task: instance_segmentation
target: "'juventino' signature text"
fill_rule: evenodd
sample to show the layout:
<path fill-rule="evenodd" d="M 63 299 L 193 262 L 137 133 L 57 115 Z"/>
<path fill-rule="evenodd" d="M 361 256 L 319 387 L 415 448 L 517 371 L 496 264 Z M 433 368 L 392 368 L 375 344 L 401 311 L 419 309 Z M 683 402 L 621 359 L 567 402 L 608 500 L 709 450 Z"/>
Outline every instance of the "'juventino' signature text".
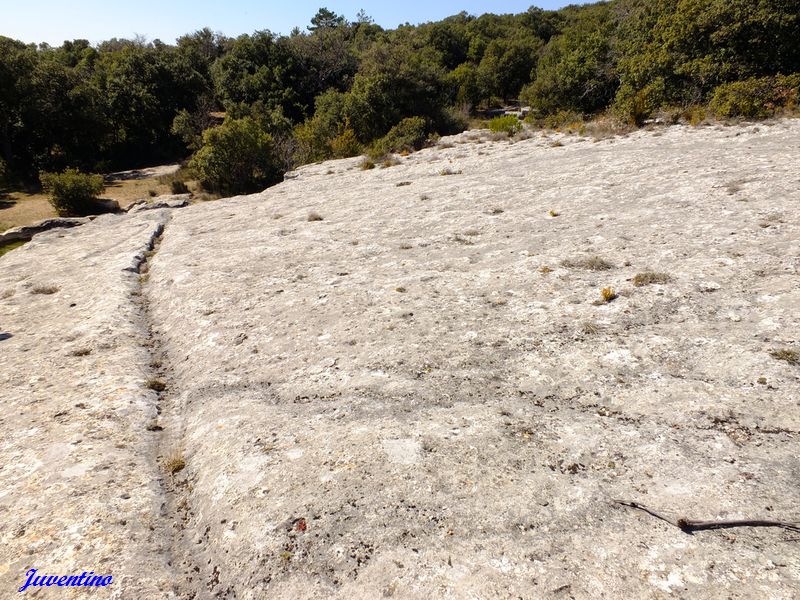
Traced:
<path fill-rule="evenodd" d="M 69 576 L 45 575 L 37 575 L 37 569 L 30 569 L 26 574 L 27 580 L 24 584 L 18 591 L 23 592 L 29 587 L 48 587 L 52 586 L 67 587 L 104 587 L 112 584 L 112 576 L 94 575 L 93 571 L 88 573 L 84 572 L 80 575 Z"/>

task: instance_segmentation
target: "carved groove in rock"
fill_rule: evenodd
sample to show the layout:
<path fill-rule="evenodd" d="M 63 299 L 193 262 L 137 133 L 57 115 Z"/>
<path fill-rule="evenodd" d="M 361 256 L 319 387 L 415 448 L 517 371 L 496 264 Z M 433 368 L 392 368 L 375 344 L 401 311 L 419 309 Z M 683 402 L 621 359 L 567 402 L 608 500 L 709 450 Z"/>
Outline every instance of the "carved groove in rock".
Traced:
<path fill-rule="evenodd" d="M 148 426 L 148 431 L 153 431 L 156 436 L 153 449 L 153 459 L 161 475 L 159 482 L 164 496 L 161 514 L 167 533 L 167 559 L 174 572 L 174 581 L 172 591 L 182 598 L 196 598 L 196 592 L 192 590 L 194 578 L 201 572 L 200 566 L 193 561 L 189 545 L 195 537 L 189 525 L 191 510 L 188 500 L 186 470 L 186 459 L 183 439 L 185 426 L 179 391 L 174 377 L 169 355 L 164 345 L 161 328 L 151 311 L 152 282 L 150 278 L 150 266 L 165 235 L 169 219 L 155 230 L 146 251 L 136 257 L 136 271 L 139 275 L 140 290 L 138 302 L 143 329 L 146 333 L 145 343 L 151 358 L 149 365 L 151 376 L 147 385 L 158 395 L 157 416 Z"/>

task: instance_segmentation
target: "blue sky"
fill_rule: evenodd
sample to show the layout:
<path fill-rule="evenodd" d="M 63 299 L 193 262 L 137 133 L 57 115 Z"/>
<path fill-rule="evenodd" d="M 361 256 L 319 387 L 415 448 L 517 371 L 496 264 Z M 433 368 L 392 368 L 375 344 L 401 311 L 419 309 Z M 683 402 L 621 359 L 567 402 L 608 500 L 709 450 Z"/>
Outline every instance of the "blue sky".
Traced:
<path fill-rule="evenodd" d="M 524 12 L 531 4 L 547 9 L 558 8 L 570 3 L 558 0 L 497 0 L 492 2 L 472 0 L 413 0 L 372 3 L 361 0 L 290 0 L 279 2 L 268 0 L 140 0 L 134 1 L 94 0 L 0 0 L 0 34 L 27 42 L 45 42 L 58 46 L 66 39 L 84 38 L 96 42 L 115 37 L 132 37 L 138 33 L 150 40 L 157 38 L 171 44 L 177 36 L 207 27 L 231 36 L 263 29 L 286 34 L 295 26 L 305 27 L 320 7 L 324 6 L 352 20 L 361 7 L 382 27 L 391 28 L 406 22 L 417 23 L 440 19 L 464 10 L 472 14 Z"/>

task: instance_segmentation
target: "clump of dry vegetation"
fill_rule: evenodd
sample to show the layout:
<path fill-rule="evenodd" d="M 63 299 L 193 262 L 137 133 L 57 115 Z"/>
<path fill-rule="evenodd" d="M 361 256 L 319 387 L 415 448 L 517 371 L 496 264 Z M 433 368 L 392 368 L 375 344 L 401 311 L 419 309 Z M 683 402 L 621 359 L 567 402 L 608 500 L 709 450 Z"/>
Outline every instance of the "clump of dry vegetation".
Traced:
<path fill-rule="evenodd" d="M 307 221 L 310 222 L 319 222 L 324 220 L 324 219 L 320 214 L 315 211 L 310 211 L 307 217 Z"/>
<path fill-rule="evenodd" d="M 580 135 L 590 137 L 597 141 L 618 136 L 624 136 L 630 133 L 634 128 L 632 124 L 618 119 L 607 117 L 601 117 L 583 124 L 579 132 Z"/>
<path fill-rule="evenodd" d="M 155 378 L 151 378 L 146 381 L 145 386 L 149 389 L 160 393 L 166 390 L 166 385 L 164 381 L 160 379 Z"/>
<path fill-rule="evenodd" d="M 598 256 L 594 256 L 585 258 L 573 260 L 574 259 L 567 259 L 562 261 L 561 265 L 567 268 L 576 268 L 594 271 L 604 271 L 613 269 L 614 265 L 608 261 Z"/>
<path fill-rule="evenodd" d="M 442 176 L 460 175 L 462 173 L 461 169 L 456 171 L 449 168 L 445 168 L 441 170 L 439 174 Z"/>
<path fill-rule="evenodd" d="M 599 333 L 600 329 L 598 325 L 594 323 L 590 322 L 586 322 L 582 324 L 581 329 L 582 333 L 589 335 L 595 335 Z"/>
<path fill-rule="evenodd" d="M 41 295 L 52 295 L 60 291 L 59 287 L 51 285 L 38 285 L 33 287 L 31 291 L 32 294 Z"/>
<path fill-rule="evenodd" d="M 365 159 L 358 165 L 361 170 L 371 170 L 376 168 L 376 167 L 375 163 L 371 160 L 369 159 Z"/>
<path fill-rule="evenodd" d="M 174 475 L 181 471 L 186 467 L 186 463 L 183 454 L 180 450 L 176 450 L 164 459 L 163 467 L 170 475 Z"/>
<path fill-rule="evenodd" d="M 618 295 L 613 288 L 607 287 L 602 289 L 600 293 L 602 299 L 597 302 L 598 305 L 607 304 L 613 301 L 618 298 Z"/>
<path fill-rule="evenodd" d="M 795 366 L 800 364 L 800 353 L 792 349 L 777 349 L 771 351 L 770 354 L 775 359 L 787 362 L 791 365 Z"/>
<path fill-rule="evenodd" d="M 661 284 L 666 284 L 672 279 L 668 274 L 657 272 L 644 272 L 636 275 L 633 279 L 633 285 L 637 287 L 643 287 L 648 285 Z"/>

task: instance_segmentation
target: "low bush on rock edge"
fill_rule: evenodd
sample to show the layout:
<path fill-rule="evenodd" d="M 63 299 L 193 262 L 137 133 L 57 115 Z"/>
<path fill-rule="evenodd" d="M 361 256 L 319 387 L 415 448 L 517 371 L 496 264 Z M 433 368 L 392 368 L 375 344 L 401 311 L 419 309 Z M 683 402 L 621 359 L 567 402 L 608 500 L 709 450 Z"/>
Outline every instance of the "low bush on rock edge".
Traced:
<path fill-rule="evenodd" d="M 78 170 L 69 168 L 61 173 L 52 173 L 42 172 L 39 177 L 43 188 L 50 197 L 49 201 L 59 216 L 79 216 L 91 213 L 104 189 L 104 183 L 102 175 L 82 173 Z"/>

